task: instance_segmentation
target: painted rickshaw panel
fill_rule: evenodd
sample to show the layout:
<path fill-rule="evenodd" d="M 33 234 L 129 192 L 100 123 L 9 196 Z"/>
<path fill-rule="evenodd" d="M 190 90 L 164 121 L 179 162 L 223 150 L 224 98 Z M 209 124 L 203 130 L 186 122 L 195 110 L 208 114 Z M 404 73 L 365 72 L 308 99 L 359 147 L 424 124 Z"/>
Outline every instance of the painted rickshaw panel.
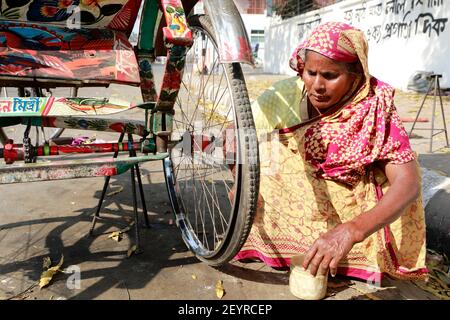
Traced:
<path fill-rule="evenodd" d="M 136 85 L 140 82 L 138 66 L 132 46 L 123 32 L 104 29 L 70 29 L 59 27 L 1 21 L 0 26 L 0 75 L 9 76 L 72 80 L 83 81 L 98 81 Z"/>
<path fill-rule="evenodd" d="M 15 116 L 26 117 L 49 116 L 95 116 L 112 114 L 124 111 L 129 110 L 135 107 L 134 103 L 127 102 L 114 98 L 90 98 L 74 97 L 70 98 L 44 97 L 13 97 L 11 98 L 0 98 L 0 117 L 8 117 Z"/>
<path fill-rule="evenodd" d="M 141 162 L 161 160 L 169 156 L 166 153 L 152 155 L 152 154 L 142 156 L 118 159 L 109 159 L 101 158 L 72 160 L 70 163 L 62 160 L 49 163 L 43 162 L 31 163 L 24 167 L 20 164 L 13 164 L 0 168 L 0 184 L 5 184 L 31 182 L 57 180 L 92 177 L 111 176 L 121 174 L 127 171 L 136 164 Z"/>
<path fill-rule="evenodd" d="M 131 32 L 133 27 L 141 4 L 141 0 L 1 0 L 0 19 L 4 20 L 15 21 L 51 24 L 67 27 L 75 26 L 79 23 L 82 27 L 97 28 L 106 28 L 125 32 L 128 36 Z"/>

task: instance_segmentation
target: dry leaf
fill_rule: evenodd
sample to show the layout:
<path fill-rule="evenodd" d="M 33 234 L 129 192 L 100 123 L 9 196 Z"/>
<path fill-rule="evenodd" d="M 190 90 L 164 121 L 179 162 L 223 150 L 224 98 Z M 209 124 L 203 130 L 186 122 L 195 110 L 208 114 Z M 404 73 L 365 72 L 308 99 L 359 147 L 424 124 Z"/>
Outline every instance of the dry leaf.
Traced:
<path fill-rule="evenodd" d="M 327 286 L 332 289 L 340 288 L 345 287 L 350 287 L 354 285 L 354 284 L 349 281 L 328 281 L 328 285 Z"/>
<path fill-rule="evenodd" d="M 120 242 L 122 239 L 121 233 L 118 231 L 114 231 L 116 232 L 113 232 L 107 237 L 110 238 L 118 242 Z"/>
<path fill-rule="evenodd" d="M 43 258 L 43 270 L 47 270 L 51 265 L 52 264 L 51 261 L 50 257 L 47 257 Z"/>
<path fill-rule="evenodd" d="M 192 274 L 192 279 L 196 280 L 197 278 L 198 277 L 194 274 Z"/>
<path fill-rule="evenodd" d="M 219 240 L 215 245 L 215 250 L 217 250 L 220 246 L 222 244 L 222 240 Z"/>
<path fill-rule="evenodd" d="M 127 255 L 128 258 L 131 257 L 132 254 L 137 250 L 137 246 L 135 245 L 134 245 L 128 250 Z"/>
<path fill-rule="evenodd" d="M 123 186 L 119 186 L 117 190 L 112 191 L 105 196 L 108 196 L 109 197 L 119 193 L 123 191 L 124 190 Z"/>
<path fill-rule="evenodd" d="M 215 287 L 216 294 L 219 299 L 220 299 L 224 296 L 225 292 L 223 287 L 223 283 L 222 280 L 218 280 Z"/>
<path fill-rule="evenodd" d="M 48 268 L 47 270 L 42 273 L 39 283 L 39 285 L 41 289 L 49 284 L 53 277 L 56 273 L 61 271 L 61 269 L 60 269 L 63 263 L 64 259 L 63 255 L 62 254 L 60 261 L 56 266 Z"/>
<path fill-rule="evenodd" d="M 442 290 L 439 286 L 427 283 L 420 281 L 415 281 L 414 284 L 423 290 L 428 292 L 439 298 L 443 300 L 450 300 L 450 290 Z"/>
<path fill-rule="evenodd" d="M 444 264 L 445 260 L 444 256 L 430 249 L 427 249 L 426 260 L 426 264 L 427 266 L 432 268 L 442 266 L 440 265 Z"/>
<path fill-rule="evenodd" d="M 369 299 L 374 300 L 381 300 L 383 299 L 371 293 L 365 293 L 365 294 Z"/>
<path fill-rule="evenodd" d="M 129 226 L 126 227 L 118 231 L 114 231 L 107 237 L 119 242 L 122 240 L 122 234 L 127 232 L 131 230 L 131 228 L 135 223 L 134 221 L 130 223 Z"/>
<path fill-rule="evenodd" d="M 437 268 L 436 268 L 432 270 L 434 271 L 434 273 L 439 280 L 441 286 L 445 288 L 446 287 L 450 288 L 450 275 L 442 270 Z"/>
<path fill-rule="evenodd" d="M 377 296 L 370 292 L 368 292 L 359 288 L 356 286 L 352 287 L 359 292 L 361 293 L 368 298 L 372 300 L 382 300 L 381 298 Z"/>
<path fill-rule="evenodd" d="M 445 255 L 429 249 L 427 249 L 427 258 L 426 263 L 429 270 L 428 281 L 415 281 L 414 284 L 423 290 L 428 292 L 436 296 L 441 299 L 446 300 L 450 300 L 450 276 L 448 273 L 449 268 L 445 265 L 448 263 L 448 259 Z"/>

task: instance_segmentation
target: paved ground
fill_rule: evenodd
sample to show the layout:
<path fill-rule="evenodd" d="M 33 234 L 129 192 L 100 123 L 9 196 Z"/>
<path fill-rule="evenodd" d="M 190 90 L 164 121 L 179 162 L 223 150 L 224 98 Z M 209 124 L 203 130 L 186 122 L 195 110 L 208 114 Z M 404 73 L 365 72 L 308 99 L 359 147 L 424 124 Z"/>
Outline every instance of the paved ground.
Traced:
<path fill-rule="evenodd" d="M 128 174 L 113 177 L 110 191 L 124 190 L 107 197 L 103 212 L 104 219 L 97 224 L 95 238 L 88 235 L 91 218 L 98 201 L 104 179 L 94 178 L 67 181 L 33 183 L 26 185 L 0 185 L 0 299 L 175 299 L 191 299 L 195 300 L 217 299 L 215 288 L 217 281 L 222 280 L 225 291 L 224 300 L 233 299 L 281 299 L 294 300 L 288 289 L 288 272 L 274 270 L 259 263 L 243 264 L 236 261 L 217 269 L 200 262 L 187 250 L 172 219 L 160 162 L 143 164 L 142 174 L 147 200 L 152 227 L 141 232 L 144 250 L 143 254 L 127 257 L 127 252 L 134 242 L 127 233 L 121 243 L 108 238 L 108 234 L 131 221 L 132 209 Z M 338 278 L 330 286 L 328 299 L 438 299 L 411 283 L 388 280 L 381 288 L 348 279 Z M 449 193 L 450 156 L 445 148 L 428 154 L 426 136 L 422 134 L 411 140 L 415 149 L 419 153 L 422 166 L 430 170 L 428 211 L 448 210 Z M 49 286 L 41 290 L 36 285 L 41 276 L 43 259 L 49 256 L 55 265 L 63 254 L 64 258 L 63 268 L 80 271 L 79 286 L 73 287 L 74 274 L 57 273 Z M 283 77 L 263 74 L 247 69 L 247 81 L 253 98 L 272 82 Z M 402 116 L 414 116 L 419 103 L 417 95 L 398 94 L 396 102 Z M 115 93 L 125 98 L 138 98 L 138 92 L 130 90 L 125 91 L 118 89 Z M 436 136 L 436 148 L 442 148 L 443 142 L 442 137 Z M 449 100 L 445 99 L 448 120 Z M 108 138 L 98 134 L 97 139 Z M 429 116 L 428 110 L 421 117 Z"/>

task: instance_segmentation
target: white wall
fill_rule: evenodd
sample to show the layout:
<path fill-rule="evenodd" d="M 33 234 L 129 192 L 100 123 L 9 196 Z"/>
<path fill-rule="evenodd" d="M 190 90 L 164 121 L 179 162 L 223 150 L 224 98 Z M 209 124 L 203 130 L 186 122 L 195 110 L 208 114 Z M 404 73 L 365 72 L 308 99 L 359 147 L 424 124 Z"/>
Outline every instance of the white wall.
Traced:
<path fill-rule="evenodd" d="M 251 37 L 251 30 L 266 30 L 268 25 L 269 21 L 265 15 L 263 14 L 241 14 L 249 39 L 250 41 Z M 265 48 L 264 48 L 267 42 L 267 41 L 261 46 L 260 47 L 258 53 L 258 58 L 259 58 L 263 61 L 264 61 L 265 53 Z M 253 48 L 253 43 L 252 45 L 252 50 Z"/>
<path fill-rule="evenodd" d="M 278 18 L 271 19 L 266 33 L 264 68 L 265 72 L 284 74 L 296 74 L 289 68 L 288 61 L 295 47 L 309 35 L 312 29 L 322 22 L 333 21 L 339 21 L 351 24 L 364 31 L 369 42 L 369 65 L 370 73 L 380 79 L 400 89 L 405 89 L 409 78 L 416 70 L 433 71 L 444 75 L 441 82 L 441 87 L 450 87 L 450 20 L 450 0 L 346 0 L 333 5 L 282 21 Z"/>

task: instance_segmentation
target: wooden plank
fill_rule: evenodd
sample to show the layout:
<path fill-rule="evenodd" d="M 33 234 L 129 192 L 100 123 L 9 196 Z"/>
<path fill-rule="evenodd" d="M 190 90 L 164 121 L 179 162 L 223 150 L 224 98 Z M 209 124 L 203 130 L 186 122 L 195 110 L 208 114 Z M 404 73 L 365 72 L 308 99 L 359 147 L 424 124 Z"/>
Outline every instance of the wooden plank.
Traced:
<path fill-rule="evenodd" d="M 13 116 L 28 117 L 51 116 L 55 117 L 60 116 L 95 116 L 112 114 L 132 109 L 136 106 L 132 103 L 113 98 L 93 98 L 73 97 L 69 98 L 61 97 L 9 97 L 7 98 L 0 98 L 0 117 L 9 117 Z"/>

